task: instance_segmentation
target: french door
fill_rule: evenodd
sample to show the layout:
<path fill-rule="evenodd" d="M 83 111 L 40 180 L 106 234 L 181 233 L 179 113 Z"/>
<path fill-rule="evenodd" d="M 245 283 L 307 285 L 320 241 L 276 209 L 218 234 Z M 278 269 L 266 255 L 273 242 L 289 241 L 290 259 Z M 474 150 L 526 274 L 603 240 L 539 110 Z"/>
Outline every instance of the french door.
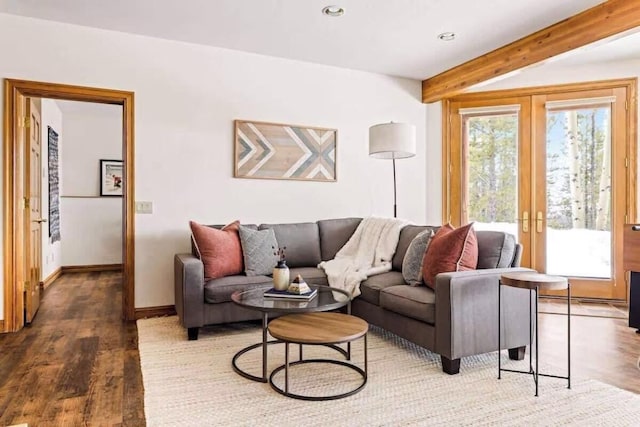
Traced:
<path fill-rule="evenodd" d="M 514 235 L 521 244 L 527 241 L 529 233 L 529 214 L 531 203 L 530 167 L 531 151 L 530 137 L 531 127 L 531 105 L 529 97 L 522 97 L 478 102 L 452 102 L 451 107 L 451 136 L 449 178 L 449 221 L 455 224 L 475 223 L 475 230 L 492 230 L 505 231 Z M 527 244 L 523 244 L 522 265 L 531 265 L 531 247 Z"/>
<path fill-rule="evenodd" d="M 495 97 L 472 95 L 451 100 L 444 108 L 449 120 L 448 139 L 445 143 L 445 160 L 450 164 L 445 170 L 445 218 L 455 224 L 474 222 L 477 230 L 500 230 L 512 233 L 523 246 L 522 265 L 550 274 L 565 276 L 571 280 L 573 295 L 586 298 L 627 299 L 627 288 L 622 263 L 622 237 L 624 224 L 634 217 L 635 185 L 631 180 L 637 168 L 628 160 L 635 157 L 635 142 L 630 144 L 630 120 L 635 125 L 635 116 L 629 113 L 628 88 L 623 86 L 529 94 L 525 96 Z"/>

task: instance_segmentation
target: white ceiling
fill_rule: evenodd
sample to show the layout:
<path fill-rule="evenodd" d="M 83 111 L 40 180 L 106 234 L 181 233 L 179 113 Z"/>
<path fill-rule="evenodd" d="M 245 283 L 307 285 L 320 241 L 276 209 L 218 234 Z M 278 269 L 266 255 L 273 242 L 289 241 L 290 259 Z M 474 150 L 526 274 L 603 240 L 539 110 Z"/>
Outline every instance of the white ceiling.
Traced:
<path fill-rule="evenodd" d="M 43 0 L 0 0 L 0 12 L 143 35 L 220 47 L 417 79 L 425 79 L 582 11 L 602 2 L 602 0 L 328 0 Z M 338 4 L 347 11 L 340 19 L 321 15 L 321 9 L 330 4 Z M 444 42 L 437 39 L 437 34 L 450 30 L 457 34 L 456 41 Z"/>

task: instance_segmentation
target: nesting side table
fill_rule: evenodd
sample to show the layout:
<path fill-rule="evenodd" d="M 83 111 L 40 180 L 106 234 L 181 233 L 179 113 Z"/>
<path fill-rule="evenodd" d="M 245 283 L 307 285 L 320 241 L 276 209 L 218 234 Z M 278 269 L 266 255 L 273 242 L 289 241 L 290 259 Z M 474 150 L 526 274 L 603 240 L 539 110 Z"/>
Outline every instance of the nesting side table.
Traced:
<path fill-rule="evenodd" d="M 528 374 L 532 375 L 535 383 L 535 396 L 538 396 L 539 376 L 543 376 L 564 379 L 568 380 L 568 388 L 571 388 L 570 374 L 571 370 L 570 317 L 570 311 L 571 289 L 569 281 L 565 277 L 553 276 L 532 272 L 521 272 L 517 273 L 502 274 L 498 291 L 498 379 L 501 379 L 501 375 L 502 371 Z M 538 316 L 539 312 L 538 307 L 539 290 L 563 290 L 567 288 L 567 377 L 540 373 L 539 371 L 538 336 Z M 530 326 L 529 328 L 530 338 L 529 342 L 530 346 L 529 371 L 525 371 L 502 368 L 501 363 L 500 351 L 501 347 L 501 294 L 502 286 L 509 286 L 529 290 L 529 314 Z M 531 307 L 532 299 L 532 292 L 535 292 L 535 370 L 533 366 L 533 344 L 534 340 L 533 331 L 533 315 Z"/>
<path fill-rule="evenodd" d="M 282 342 L 277 340 L 268 341 L 268 333 L 267 326 L 269 321 L 268 317 L 269 313 L 280 313 L 284 314 L 295 313 L 306 313 L 328 311 L 337 309 L 347 306 L 347 312 L 350 313 L 351 307 L 350 293 L 340 289 L 319 285 L 310 285 L 319 292 L 317 296 L 310 300 L 269 299 L 264 297 L 265 288 L 257 288 L 234 292 L 231 297 L 233 302 L 245 308 L 262 312 L 262 342 L 248 346 L 237 352 L 232 359 L 232 367 L 236 373 L 250 380 L 268 383 L 267 362 L 267 345 Z M 238 359 L 244 354 L 252 350 L 262 347 L 262 376 L 253 375 L 241 369 L 237 364 Z M 346 356 L 351 344 L 347 343 L 347 352 L 336 346 L 330 346 Z"/>
<path fill-rule="evenodd" d="M 275 338 L 285 343 L 285 364 L 274 369 L 269 378 L 270 386 L 279 393 L 292 398 L 315 401 L 339 399 L 353 395 L 363 389 L 366 384 L 368 375 L 367 370 L 368 363 L 367 348 L 367 334 L 369 327 L 365 321 L 357 317 L 341 313 L 322 312 L 316 313 L 290 314 L 273 320 L 268 327 L 269 333 Z M 349 392 L 328 396 L 310 396 L 289 392 L 289 366 L 294 365 L 305 364 L 307 363 L 326 363 L 343 366 L 357 372 L 362 378 L 361 384 Z M 302 359 L 302 345 L 317 345 L 332 346 L 343 343 L 349 343 L 364 336 L 364 370 L 351 362 L 350 346 L 347 351 L 347 362 L 331 359 Z M 289 347 L 291 343 L 300 345 L 300 360 L 289 363 Z M 273 380 L 275 375 L 283 369 L 285 374 L 284 388 L 275 385 Z"/>

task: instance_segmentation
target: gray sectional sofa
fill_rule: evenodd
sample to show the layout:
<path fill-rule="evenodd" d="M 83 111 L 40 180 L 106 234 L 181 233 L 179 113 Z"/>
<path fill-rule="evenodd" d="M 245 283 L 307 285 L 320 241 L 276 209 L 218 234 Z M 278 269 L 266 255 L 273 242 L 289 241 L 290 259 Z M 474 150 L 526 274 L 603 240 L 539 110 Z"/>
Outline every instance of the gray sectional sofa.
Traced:
<path fill-rule="evenodd" d="M 379 326 L 432 351 L 441 356 L 443 371 L 453 375 L 459 372 L 461 358 L 494 351 L 498 348 L 498 279 L 504 271 L 529 270 L 519 268 L 521 247 L 509 233 L 477 231 L 479 255 L 478 270 L 439 274 L 436 279 L 435 291 L 425 286 L 413 287 L 406 284 L 401 273 L 403 258 L 412 239 L 429 226 L 407 225 L 402 230 L 392 264 L 393 271 L 370 277 L 361 284 L 361 295 L 352 301 L 352 314 L 361 317 L 371 324 Z M 181 323 L 188 331 L 188 339 L 197 339 L 199 328 L 209 325 L 260 319 L 261 313 L 240 307 L 231 301 L 231 293 L 257 287 L 271 288 L 271 278 L 267 276 L 248 277 L 243 274 L 205 281 L 203 264 L 193 253 L 175 254 L 175 294 L 176 310 Z M 287 262 L 292 277 L 300 274 L 310 283 L 328 285 L 325 273 L 316 267 L 321 261 L 333 259 L 338 250 L 345 244 L 360 223 L 361 218 L 325 219 L 312 223 L 282 224 L 264 224 L 251 228 L 273 228 L 279 245 L 287 247 Z M 525 347 L 529 340 L 529 296 L 527 290 L 505 287 L 502 292 L 502 343 L 513 359 L 523 359 Z"/>

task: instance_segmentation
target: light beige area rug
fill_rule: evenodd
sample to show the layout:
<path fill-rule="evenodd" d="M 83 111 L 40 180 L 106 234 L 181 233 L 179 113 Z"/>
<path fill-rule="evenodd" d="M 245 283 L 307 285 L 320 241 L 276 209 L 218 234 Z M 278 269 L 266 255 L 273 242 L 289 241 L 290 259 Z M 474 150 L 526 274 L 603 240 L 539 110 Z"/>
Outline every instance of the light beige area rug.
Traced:
<path fill-rule="evenodd" d="M 238 350 L 261 340 L 260 327 L 253 325 L 231 325 L 201 330 L 199 341 L 187 341 L 185 332 L 175 317 L 138 320 L 139 345 L 144 388 L 145 415 L 149 426 L 392 426 L 517 425 L 618 425 L 623 426 L 640 425 L 640 396 L 593 380 L 574 379 L 571 390 L 566 389 L 566 381 L 540 377 L 540 397 L 534 397 L 533 379 L 527 375 L 504 373 L 502 380 L 497 380 L 497 357 L 495 353 L 464 359 L 460 375 L 450 376 L 442 373 L 438 356 L 380 329 L 373 328 L 369 335 L 369 381 L 361 392 L 345 399 L 320 402 L 296 400 L 279 395 L 267 384 L 247 380 L 233 371 L 230 360 Z M 359 376 L 337 365 L 300 365 L 291 370 L 290 390 L 309 395 L 336 394 L 358 384 Z M 240 366 L 254 374 L 261 373 L 261 350 L 255 350 L 242 356 Z M 284 344 L 269 345 L 270 370 L 284 363 Z M 305 357 L 340 357 L 336 351 L 322 347 L 305 347 Z M 362 365 L 362 341 L 353 343 L 353 361 Z M 512 368 L 521 369 L 524 363 L 509 361 L 505 352 L 503 361 Z M 298 350 L 292 345 L 291 358 L 296 361 Z M 282 385 L 283 375 L 279 372 L 275 382 Z M 546 372 L 561 375 L 565 372 Z"/>

